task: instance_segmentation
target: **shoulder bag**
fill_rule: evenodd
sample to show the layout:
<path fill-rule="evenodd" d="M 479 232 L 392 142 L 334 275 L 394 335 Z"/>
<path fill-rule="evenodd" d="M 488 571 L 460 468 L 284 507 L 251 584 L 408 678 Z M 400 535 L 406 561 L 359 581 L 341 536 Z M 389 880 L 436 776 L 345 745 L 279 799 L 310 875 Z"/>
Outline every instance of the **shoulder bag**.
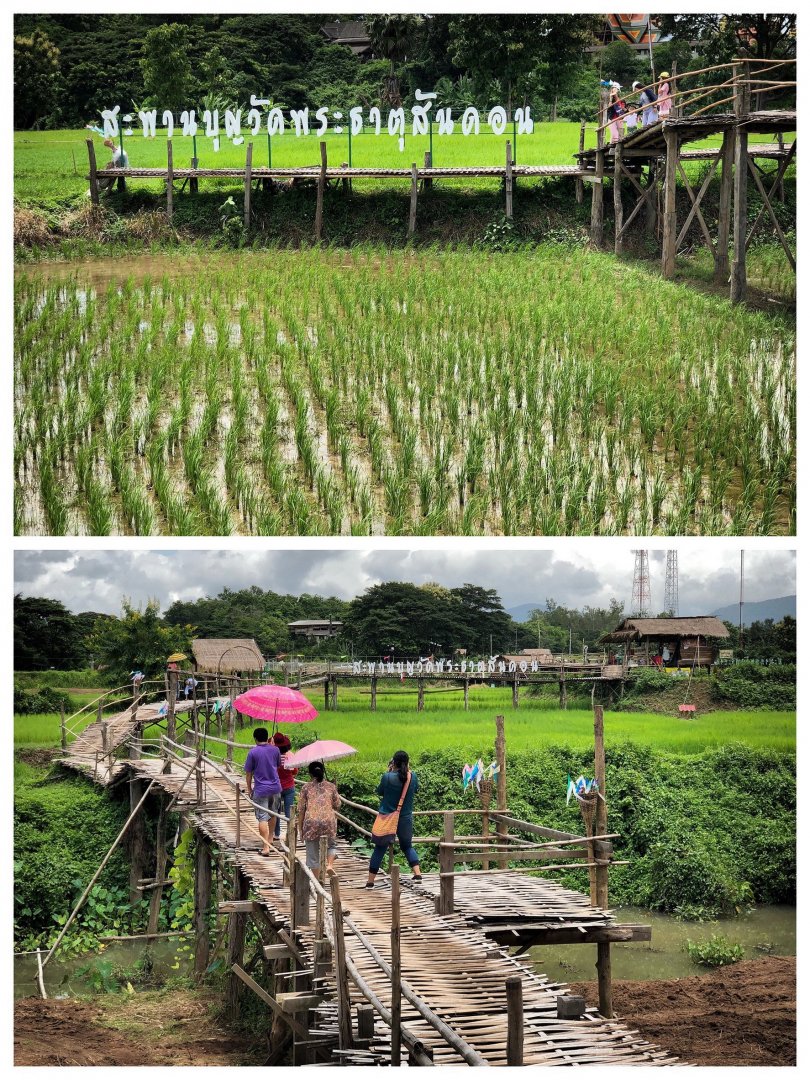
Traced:
<path fill-rule="evenodd" d="M 411 779 L 411 774 L 409 770 L 406 782 L 403 787 L 401 796 L 396 811 L 386 814 L 378 813 L 371 830 L 374 843 L 379 846 L 386 846 L 394 843 L 396 838 L 400 814 Z"/>

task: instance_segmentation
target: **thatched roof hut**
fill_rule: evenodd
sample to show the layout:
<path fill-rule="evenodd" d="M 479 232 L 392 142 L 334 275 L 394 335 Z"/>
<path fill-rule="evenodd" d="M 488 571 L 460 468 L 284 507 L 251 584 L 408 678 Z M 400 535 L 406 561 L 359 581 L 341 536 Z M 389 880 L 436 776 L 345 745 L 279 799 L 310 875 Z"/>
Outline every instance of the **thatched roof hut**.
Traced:
<path fill-rule="evenodd" d="M 192 640 L 192 651 L 197 671 L 225 674 L 233 674 L 237 672 L 260 672 L 264 665 L 264 659 L 254 639 L 236 639 L 207 638 Z"/>
<path fill-rule="evenodd" d="M 671 640 L 683 638 L 726 638 L 730 636 L 727 628 L 721 620 L 714 616 L 654 618 L 625 618 L 616 629 L 600 636 L 600 643 L 626 643 L 648 639 L 659 640 Z"/>

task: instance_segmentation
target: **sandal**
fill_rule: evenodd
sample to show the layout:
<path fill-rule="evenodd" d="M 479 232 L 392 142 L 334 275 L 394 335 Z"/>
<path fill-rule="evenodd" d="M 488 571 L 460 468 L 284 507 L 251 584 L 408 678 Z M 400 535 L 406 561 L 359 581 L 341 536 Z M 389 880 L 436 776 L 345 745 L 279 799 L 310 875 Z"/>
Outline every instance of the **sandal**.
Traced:
<path fill-rule="evenodd" d="M 421 884 L 423 879 L 422 880 L 422 875 L 414 875 L 416 874 L 412 875 L 412 882 L 416 884 Z"/>
<path fill-rule="evenodd" d="M 260 856 L 266 858 L 270 858 L 271 854 L 272 853 L 268 850 L 267 852 L 261 851 L 259 853 Z"/>

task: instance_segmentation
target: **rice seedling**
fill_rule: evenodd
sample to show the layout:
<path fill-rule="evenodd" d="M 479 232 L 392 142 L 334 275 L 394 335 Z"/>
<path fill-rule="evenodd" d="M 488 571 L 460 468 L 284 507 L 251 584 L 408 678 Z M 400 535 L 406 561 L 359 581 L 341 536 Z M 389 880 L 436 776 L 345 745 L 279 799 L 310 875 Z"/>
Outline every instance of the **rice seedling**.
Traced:
<path fill-rule="evenodd" d="M 671 282 L 656 283 L 656 319 L 639 319 L 639 304 L 650 288 L 649 275 L 601 253 L 542 247 L 518 253 L 341 251 L 307 250 L 207 257 L 181 272 L 162 274 L 150 258 L 147 274 L 97 284 L 74 269 L 56 282 L 23 271 L 17 275 L 15 319 L 15 528 L 37 532 L 352 534 L 459 532 L 466 534 L 655 533 L 788 533 L 795 517 L 795 337 L 786 316 L 745 310 Z M 615 300 L 605 306 L 604 281 L 622 278 Z"/>

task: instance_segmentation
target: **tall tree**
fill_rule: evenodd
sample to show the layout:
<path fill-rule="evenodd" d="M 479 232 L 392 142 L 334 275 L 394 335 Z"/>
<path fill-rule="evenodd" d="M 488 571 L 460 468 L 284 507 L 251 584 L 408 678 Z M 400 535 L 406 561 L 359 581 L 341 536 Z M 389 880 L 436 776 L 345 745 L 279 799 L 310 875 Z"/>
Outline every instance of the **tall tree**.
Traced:
<path fill-rule="evenodd" d="M 160 25 L 149 30 L 144 39 L 141 63 L 145 92 L 152 104 L 161 109 L 178 110 L 189 104 L 188 97 L 191 91 L 190 33 L 188 26 L 174 22 Z"/>
<path fill-rule="evenodd" d="M 39 126 L 47 119 L 55 119 L 58 111 L 58 101 L 60 85 L 60 51 L 43 30 L 35 29 L 30 35 L 14 37 L 14 125 L 16 129 L 26 129 Z"/>
<path fill-rule="evenodd" d="M 782 58 L 791 59 L 796 57 L 796 14 L 713 14 L 700 12 L 686 15 L 667 15 L 656 17 L 663 34 L 671 34 L 676 40 L 688 42 L 699 50 L 710 62 L 716 63 L 728 61 L 745 50 L 752 58 L 765 59 Z"/>
<path fill-rule="evenodd" d="M 77 629 L 74 617 L 60 601 L 42 597 L 25 597 L 17 593 L 14 598 L 14 665 L 16 670 L 71 669 L 81 660 L 81 637 Z"/>
<path fill-rule="evenodd" d="M 189 653 L 193 631 L 191 626 L 168 625 L 160 616 L 158 601 L 150 600 L 143 609 L 134 607 L 127 599 L 123 601 L 121 619 L 97 622 L 89 643 L 100 668 L 112 685 L 122 685 L 128 681 L 130 672 L 136 669 L 143 671 L 147 677 L 159 674 L 165 667 L 167 656 L 176 651 Z"/>
<path fill-rule="evenodd" d="M 408 14 L 398 15 L 373 15 L 365 21 L 374 52 L 379 57 L 389 61 L 389 72 L 384 83 L 382 99 L 392 107 L 397 109 L 402 103 L 400 76 L 397 68 L 414 50 L 421 20 L 420 16 Z"/>

